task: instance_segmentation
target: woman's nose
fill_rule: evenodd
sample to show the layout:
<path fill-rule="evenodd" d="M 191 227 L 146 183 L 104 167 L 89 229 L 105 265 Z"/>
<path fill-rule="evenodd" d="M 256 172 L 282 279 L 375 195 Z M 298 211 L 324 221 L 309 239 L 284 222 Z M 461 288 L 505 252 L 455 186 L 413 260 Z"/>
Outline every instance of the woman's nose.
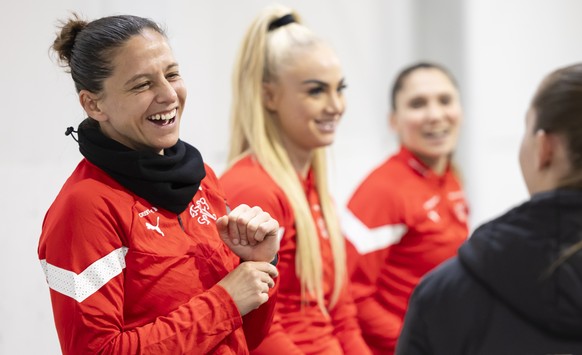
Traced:
<path fill-rule="evenodd" d="M 427 110 L 427 115 L 429 120 L 439 120 L 443 118 L 445 114 L 445 111 L 443 106 L 437 103 L 432 103 L 428 105 Z"/>
<path fill-rule="evenodd" d="M 340 94 L 335 92 L 330 94 L 329 99 L 327 104 L 327 108 L 328 112 L 335 114 L 342 113 L 345 107 L 344 96 Z"/>
<path fill-rule="evenodd" d="M 175 102 L 178 96 L 176 91 L 169 81 L 165 80 L 164 80 L 159 87 L 158 93 L 157 94 L 157 98 L 158 102 Z"/>

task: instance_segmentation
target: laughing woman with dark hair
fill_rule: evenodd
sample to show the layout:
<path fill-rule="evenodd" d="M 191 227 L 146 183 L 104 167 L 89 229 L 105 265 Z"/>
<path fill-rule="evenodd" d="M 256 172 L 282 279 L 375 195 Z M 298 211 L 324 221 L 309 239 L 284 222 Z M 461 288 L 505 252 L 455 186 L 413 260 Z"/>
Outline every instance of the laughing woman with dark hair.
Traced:
<path fill-rule="evenodd" d="M 49 287 L 58 336 L 63 354 L 245 354 L 260 342 L 269 329 L 273 313 L 276 269 L 270 262 L 276 261 L 278 223 L 260 208 L 241 205 L 228 212 L 224 195 L 211 168 L 205 165 L 197 149 L 179 139 L 179 127 L 186 98 L 186 88 L 168 41 L 160 27 L 149 19 L 133 16 L 111 16 L 88 22 L 73 18 L 65 22 L 52 46 L 58 57 L 70 70 L 83 108 L 89 117 L 80 124 L 77 132 L 80 150 L 84 158 L 66 182 L 48 211 L 43 224 L 38 253 Z"/>

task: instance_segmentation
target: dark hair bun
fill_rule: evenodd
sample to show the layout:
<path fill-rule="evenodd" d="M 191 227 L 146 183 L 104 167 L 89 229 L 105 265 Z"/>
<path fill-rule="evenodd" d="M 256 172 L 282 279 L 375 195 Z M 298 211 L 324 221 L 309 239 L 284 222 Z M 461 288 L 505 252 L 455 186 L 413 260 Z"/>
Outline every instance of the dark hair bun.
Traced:
<path fill-rule="evenodd" d="M 69 66 L 71 60 L 74 44 L 77 36 L 88 24 L 88 22 L 80 19 L 78 15 L 74 14 L 68 21 L 62 23 L 61 29 L 53 43 L 52 48 L 58 55 L 59 60 L 65 65 Z"/>

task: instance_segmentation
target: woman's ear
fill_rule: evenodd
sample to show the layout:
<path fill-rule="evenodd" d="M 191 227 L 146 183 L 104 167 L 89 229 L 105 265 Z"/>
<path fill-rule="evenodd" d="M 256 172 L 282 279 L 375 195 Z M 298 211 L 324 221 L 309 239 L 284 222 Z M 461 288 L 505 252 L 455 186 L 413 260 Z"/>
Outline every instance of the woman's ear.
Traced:
<path fill-rule="evenodd" d="M 276 87 L 274 83 L 268 82 L 264 82 L 262 85 L 262 96 L 263 102 L 267 110 L 273 112 L 277 112 L 277 103 L 278 99 Z"/>
<path fill-rule="evenodd" d="M 548 133 L 540 128 L 535 134 L 535 138 L 536 152 L 535 156 L 536 162 L 536 167 L 538 170 L 542 170 L 552 165 L 555 159 L 556 145 L 560 143 L 556 136 Z"/>
<path fill-rule="evenodd" d="M 396 132 L 397 130 L 397 119 L 396 115 L 394 111 L 390 111 L 388 114 L 388 120 L 389 126 L 392 130 Z"/>
<path fill-rule="evenodd" d="M 81 105 L 89 117 L 90 117 L 98 121 L 107 121 L 107 115 L 100 109 L 99 104 L 99 99 L 97 95 L 90 92 L 86 90 L 81 90 L 79 93 L 79 100 Z"/>

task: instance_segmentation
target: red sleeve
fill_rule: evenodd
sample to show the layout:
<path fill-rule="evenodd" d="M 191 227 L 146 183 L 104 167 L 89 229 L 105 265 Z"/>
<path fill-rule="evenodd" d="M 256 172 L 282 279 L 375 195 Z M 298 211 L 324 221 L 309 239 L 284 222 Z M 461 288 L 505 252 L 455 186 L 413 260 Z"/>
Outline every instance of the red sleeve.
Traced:
<path fill-rule="evenodd" d="M 393 353 L 402 324 L 402 320 L 389 312 L 376 301 L 372 296 L 361 300 L 357 305 L 358 318 L 361 330 L 365 334 L 366 340 L 374 349 L 384 349 L 388 353 Z"/>
<path fill-rule="evenodd" d="M 393 186 L 388 185 L 382 177 L 381 170 L 377 170 L 370 175 L 358 188 L 350 200 L 341 221 L 343 230 L 348 240 L 347 251 L 348 269 L 351 274 L 351 294 L 357 307 L 357 314 L 360 327 L 367 341 L 380 348 L 393 349 L 400 328 L 401 320 L 397 319 L 376 301 L 375 296 L 379 291 L 377 284 L 378 277 L 382 271 L 387 266 L 386 259 L 391 245 L 398 243 L 407 230 L 404 224 L 403 205 L 400 201 L 399 194 L 391 190 Z"/>
<path fill-rule="evenodd" d="M 124 281 L 126 248 L 119 236 L 127 226 L 119 223 L 113 213 L 124 213 L 115 210 L 107 200 L 88 193 L 71 195 L 52 206 L 45 219 L 39 250 L 39 255 L 47 276 L 57 329 L 64 354 L 98 353 L 103 354 L 138 354 L 181 353 L 196 350 L 207 353 L 243 324 L 235 303 L 223 288 L 216 285 L 192 298 L 173 311 L 150 322 L 130 329 L 124 329 Z M 108 278 L 98 277 L 103 275 L 103 269 L 108 270 Z M 95 268 L 100 268 L 100 272 L 95 272 Z M 45 242 L 50 237 L 50 243 Z"/>
<path fill-rule="evenodd" d="M 292 212 L 287 209 L 288 203 L 283 193 L 257 164 L 251 168 L 243 168 L 235 166 L 219 179 L 226 193 L 228 204 L 233 208 L 243 203 L 251 206 L 259 206 L 279 222 L 280 226 L 284 228 L 287 223 L 292 224 L 293 220 Z M 279 315 L 275 312 L 269 333 L 256 349 L 253 350 L 253 354 L 288 354 L 290 355 L 303 353 L 286 334 L 280 323 Z"/>
<path fill-rule="evenodd" d="M 338 300 L 338 302 L 332 310 L 330 315 L 332 318 L 334 326 L 334 334 L 341 344 L 344 354 L 351 354 L 355 355 L 366 354 L 371 354 L 370 350 L 363 339 L 357 319 L 357 310 L 348 291 L 350 285 L 347 285 L 342 292 Z"/>
<path fill-rule="evenodd" d="M 269 300 L 257 309 L 249 313 L 243 317 L 243 328 L 248 347 L 251 350 L 257 348 L 264 340 L 268 336 L 269 332 L 273 326 L 274 321 L 273 320 L 275 313 L 275 309 L 279 284 L 278 277 L 275 280 L 275 285 L 269 292 Z"/>
<path fill-rule="evenodd" d="M 252 355 L 270 355 L 274 354 L 287 355 L 304 355 L 303 351 L 287 336 L 280 322 L 280 316 L 276 312 L 269 334 L 263 341 L 260 346 L 252 351 Z"/>
<path fill-rule="evenodd" d="M 257 309 L 243 316 L 243 328 L 248 348 L 253 349 L 257 347 L 268 334 L 272 324 L 274 315 L 279 284 L 279 279 L 274 279 L 275 285 L 269 292 L 269 300 Z M 207 176 L 210 177 L 218 194 L 224 199 L 226 195 L 222 186 L 215 175 L 213 170 L 207 167 Z M 241 262 L 237 255 L 233 255 L 234 261 L 234 265 L 237 265 Z M 234 205 L 230 203 L 231 207 L 234 207 L 239 204 Z"/>

